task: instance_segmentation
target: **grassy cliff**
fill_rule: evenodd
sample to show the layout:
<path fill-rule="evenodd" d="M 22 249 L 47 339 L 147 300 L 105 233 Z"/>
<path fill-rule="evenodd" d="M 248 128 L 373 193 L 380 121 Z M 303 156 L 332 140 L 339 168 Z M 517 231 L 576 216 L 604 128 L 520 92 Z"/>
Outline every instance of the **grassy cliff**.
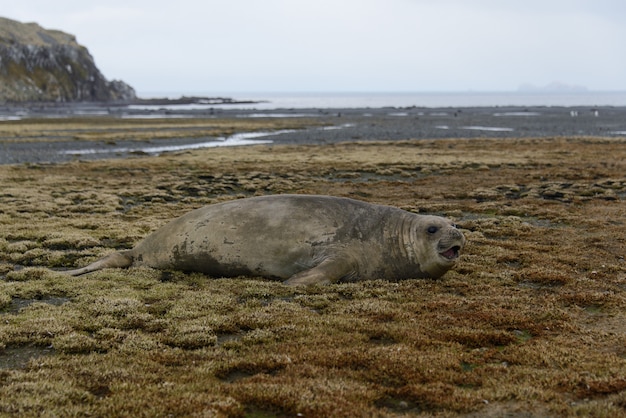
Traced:
<path fill-rule="evenodd" d="M 120 81 L 107 81 L 96 66 L 93 58 L 85 47 L 77 43 L 75 36 L 56 30 L 47 30 L 35 23 L 23 23 L 0 17 L 0 101 L 52 101 L 56 102 L 129 100 L 135 98 L 135 92 L 131 87 Z"/>

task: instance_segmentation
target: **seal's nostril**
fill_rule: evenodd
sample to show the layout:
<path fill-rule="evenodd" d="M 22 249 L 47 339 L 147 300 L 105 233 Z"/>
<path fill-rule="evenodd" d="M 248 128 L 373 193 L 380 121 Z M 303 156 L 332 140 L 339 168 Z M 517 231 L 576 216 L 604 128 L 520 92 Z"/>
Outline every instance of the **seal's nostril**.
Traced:
<path fill-rule="evenodd" d="M 450 233 L 450 236 L 456 239 L 460 239 L 460 240 L 464 239 L 464 237 L 462 233 L 457 229 L 452 229 Z"/>

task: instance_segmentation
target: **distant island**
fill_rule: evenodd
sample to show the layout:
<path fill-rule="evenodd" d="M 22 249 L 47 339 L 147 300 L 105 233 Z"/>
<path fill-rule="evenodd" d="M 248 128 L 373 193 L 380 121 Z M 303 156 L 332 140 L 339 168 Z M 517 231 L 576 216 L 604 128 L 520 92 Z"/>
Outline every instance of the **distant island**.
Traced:
<path fill-rule="evenodd" d="M 518 87 L 518 91 L 523 92 L 547 92 L 574 93 L 578 93 L 587 92 L 588 90 L 586 87 L 578 85 L 572 85 L 556 81 L 555 81 L 543 86 L 538 86 L 528 83 L 523 83 Z"/>
<path fill-rule="evenodd" d="M 179 98 L 136 98 L 129 101 L 130 104 L 141 105 L 183 105 L 190 104 L 213 105 L 245 104 L 249 104 L 260 103 L 260 101 L 242 100 L 237 100 L 225 97 L 210 97 L 188 96 L 182 96 Z"/>

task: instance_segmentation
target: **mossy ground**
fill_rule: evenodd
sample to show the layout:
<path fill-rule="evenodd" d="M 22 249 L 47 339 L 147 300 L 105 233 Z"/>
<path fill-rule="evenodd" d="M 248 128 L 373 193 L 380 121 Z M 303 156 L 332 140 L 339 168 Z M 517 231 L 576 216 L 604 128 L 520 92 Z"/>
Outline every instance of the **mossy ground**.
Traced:
<path fill-rule="evenodd" d="M 158 157 L 47 165 L 1 166 L 0 180 L 0 413 L 27 416 L 344 416 L 620 416 L 626 412 L 626 141 L 600 138 L 549 138 L 509 140 L 455 140 L 352 143 L 320 146 L 258 146 L 185 152 Z M 173 217 L 203 205 L 253 195 L 274 193 L 313 193 L 346 196 L 454 218 L 469 240 L 458 267 L 439 280 L 376 281 L 296 288 L 257 278 L 224 279 L 150 269 L 108 270 L 70 279 L 46 268 L 78 267 L 116 249 L 128 248 Z M 18 361 L 20 350 L 28 351 L 29 361 Z"/>
<path fill-rule="evenodd" d="M 281 119 L 273 118 L 268 119 L 208 118 L 157 118 L 153 119 L 139 118 L 118 119 L 107 116 L 76 118 L 46 118 L 9 121 L 3 121 L 0 127 L 0 142 L 28 142 L 37 143 L 57 141 L 101 141 L 111 144 L 118 140 L 147 141 L 157 139 L 210 137 L 227 136 L 237 132 L 248 131 L 289 129 L 320 124 L 319 120 L 288 118 Z"/>

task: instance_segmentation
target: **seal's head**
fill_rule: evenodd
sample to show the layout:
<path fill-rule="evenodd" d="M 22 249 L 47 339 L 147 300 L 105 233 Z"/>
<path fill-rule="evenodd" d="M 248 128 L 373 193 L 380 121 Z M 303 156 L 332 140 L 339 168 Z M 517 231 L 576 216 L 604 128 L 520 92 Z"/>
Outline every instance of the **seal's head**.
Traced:
<path fill-rule="evenodd" d="M 454 223 L 447 219 L 436 216 L 424 216 L 420 223 L 418 224 L 416 233 L 421 239 L 422 247 L 418 253 L 418 259 L 422 272 L 428 276 L 434 278 L 440 277 L 456 263 L 464 246 L 466 241 L 464 236 Z"/>

